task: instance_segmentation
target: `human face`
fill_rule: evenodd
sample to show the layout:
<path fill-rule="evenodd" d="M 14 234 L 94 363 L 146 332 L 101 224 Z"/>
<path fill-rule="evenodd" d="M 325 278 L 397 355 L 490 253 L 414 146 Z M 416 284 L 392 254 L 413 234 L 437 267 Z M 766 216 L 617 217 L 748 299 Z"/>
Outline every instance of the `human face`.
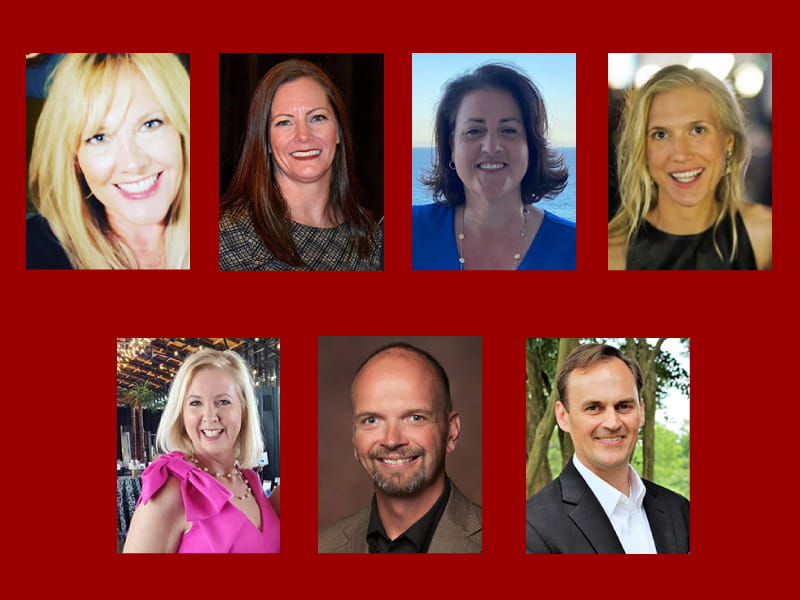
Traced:
<path fill-rule="evenodd" d="M 353 443 L 355 456 L 380 491 L 391 496 L 408 496 L 428 488 L 432 483 L 444 481 L 445 456 L 454 449 L 460 431 L 460 420 L 454 412 L 449 415 L 443 413 L 442 387 L 428 364 L 422 359 L 408 352 L 390 350 L 371 359 L 363 368 L 354 382 L 352 395 L 354 416 Z"/>
<path fill-rule="evenodd" d="M 330 179 L 330 171 L 339 141 L 338 123 L 323 86 L 314 79 L 303 77 L 281 85 L 275 94 L 271 110 L 269 133 L 271 152 L 277 167 L 279 180 L 307 184 Z"/>
<path fill-rule="evenodd" d="M 77 155 L 79 167 L 92 193 L 105 208 L 109 223 L 116 231 L 164 223 L 168 210 L 177 197 L 183 175 L 183 160 L 180 135 L 170 121 L 146 80 L 137 70 L 127 69 L 120 72 L 116 81 L 109 111 L 96 129 L 90 123 L 84 127 Z"/>
<path fill-rule="evenodd" d="M 457 112 L 453 137 L 453 160 L 459 177 L 464 185 L 467 201 L 472 197 L 492 199 L 513 195 L 521 199 L 520 185 L 528 167 L 528 150 L 525 126 L 519 106 L 509 93 L 495 89 L 480 89 L 465 95 Z"/>
<path fill-rule="evenodd" d="M 635 378 L 624 362 L 615 357 L 584 370 L 571 372 L 568 377 L 566 388 L 569 412 L 560 401 L 556 405 L 556 418 L 561 429 L 570 433 L 577 457 L 583 465 L 609 483 L 623 475 L 627 478 L 628 464 L 638 438 L 638 432 L 644 421 L 644 409 L 639 400 Z"/>
<path fill-rule="evenodd" d="M 714 203 L 716 188 L 725 171 L 725 151 L 732 148 L 733 137 L 722 130 L 719 116 L 709 93 L 697 87 L 685 86 L 658 94 L 653 99 L 648 117 L 647 132 L 647 157 L 649 173 L 658 187 L 658 202 L 675 202 L 678 206 L 689 207 Z"/>
<path fill-rule="evenodd" d="M 207 456 L 220 460 L 229 460 L 233 458 L 242 423 L 242 400 L 239 394 L 235 375 L 228 369 L 208 367 L 197 371 L 189 384 L 183 405 L 182 416 L 185 429 L 193 445 L 195 454 L 202 456 Z"/>

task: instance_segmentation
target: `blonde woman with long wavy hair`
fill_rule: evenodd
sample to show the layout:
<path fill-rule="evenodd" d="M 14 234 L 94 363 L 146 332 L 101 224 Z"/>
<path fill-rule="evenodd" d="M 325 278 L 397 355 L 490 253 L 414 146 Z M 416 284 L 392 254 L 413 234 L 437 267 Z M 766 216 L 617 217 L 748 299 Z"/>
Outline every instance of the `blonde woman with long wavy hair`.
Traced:
<path fill-rule="evenodd" d="M 27 218 L 27 265 L 29 269 L 88 269 L 189 268 L 189 74 L 175 54 L 125 53 L 121 54 L 67 54 L 54 70 L 49 83 L 47 99 L 37 124 L 29 171 L 30 187 L 39 215 Z"/>
<path fill-rule="evenodd" d="M 703 69 L 690 69 L 681 65 L 672 65 L 662 69 L 639 89 L 628 94 L 620 126 L 617 159 L 620 208 L 608 226 L 608 269 L 717 270 L 771 269 L 771 209 L 763 205 L 745 202 L 745 173 L 751 156 L 745 129 L 745 120 L 738 103 L 722 82 Z"/>

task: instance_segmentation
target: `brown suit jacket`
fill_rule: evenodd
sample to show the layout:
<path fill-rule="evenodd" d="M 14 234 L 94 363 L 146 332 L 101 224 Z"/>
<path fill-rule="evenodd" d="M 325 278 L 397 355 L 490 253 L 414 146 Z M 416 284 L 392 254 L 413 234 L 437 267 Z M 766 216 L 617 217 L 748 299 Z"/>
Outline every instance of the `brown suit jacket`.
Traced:
<path fill-rule="evenodd" d="M 481 507 L 465 497 L 451 481 L 451 492 L 446 506 L 430 544 L 428 553 L 480 553 L 482 541 L 482 524 Z M 370 505 L 358 512 L 338 521 L 320 530 L 318 540 L 318 553 L 369 553 L 366 537 L 370 514 Z"/>

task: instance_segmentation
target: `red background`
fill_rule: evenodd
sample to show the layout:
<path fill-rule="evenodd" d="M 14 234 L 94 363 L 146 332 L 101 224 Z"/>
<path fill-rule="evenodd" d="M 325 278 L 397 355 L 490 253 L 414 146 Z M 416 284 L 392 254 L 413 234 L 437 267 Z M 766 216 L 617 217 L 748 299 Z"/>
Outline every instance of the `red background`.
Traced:
<path fill-rule="evenodd" d="M 791 415 L 786 413 L 786 350 L 797 324 L 791 301 L 797 254 L 783 232 L 798 212 L 782 173 L 796 121 L 779 119 L 774 128 L 775 271 L 760 273 L 607 273 L 605 252 L 607 99 L 605 58 L 608 51 L 773 51 L 775 114 L 794 85 L 786 65 L 796 54 L 794 20 L 775 7 L 765 18 L 749 4 L 731 1 L 721 8 L 692 5 L 433 3 L 241 3 L 63 3 L 30 5 L 6 19 L 0 61 L 9 83 L 2 97 L 6 126 L 2 155 L 10 171 L 3 241 L 7 272 L 4 359 L 7 394 L 4 486 L 6 569 L 32 593 L 79 592 L 111 598 L 199 594 L 274 595 L 306 591 L 315 596 L 541 594 L 682 596 L 710 590 L 739 595 L 776 593 L 786 576 L 794 518 L 785 490 Z M 191 52 L 193 177 L 192 268 L 189 272 L 25 272 L 22 198 L 25 194 L 23 52 L 30 51 L 126 50 Z M 411 52 L 576 52 L 580 158 L 578 266 L 577 272 L 414 273 L 410 272 Z M 221 273 L 217 272 L 218 52 L 385 52 L 385 273 Z M 524 551 L 524 339 L 561 336 L 691 337 L 691 398 L 692 554 L 682 556 L 525 556 Z M 115 339 L 120 336 L 271 336 L 281 338 L 282 482 L 282 551 L 280 555 L 133 556 L 116 554 L 114 456 Z M 468 556 L 393 556 L 317 555 L 317 339 L 321 335 L 450 335 L 483 336 L 483 554 Z"/>

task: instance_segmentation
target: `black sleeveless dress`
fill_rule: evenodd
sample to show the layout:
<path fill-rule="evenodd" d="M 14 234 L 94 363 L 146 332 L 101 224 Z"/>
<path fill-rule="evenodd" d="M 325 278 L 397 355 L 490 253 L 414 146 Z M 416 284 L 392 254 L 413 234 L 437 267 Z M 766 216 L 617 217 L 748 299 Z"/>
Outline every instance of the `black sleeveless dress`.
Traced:
<path fill-rule="evenodd" d="M 733 241 L 730 217 L 723 219 L 716 231 L 717 244 L 722 254 L 722 258 L 718 255 L 714 245 L 714 226 L 700 233 L 689 235 L 674 235 L 658 230 L 645 220 L 630 244 L 626 260 L 626 269 L 631 270 L 753 270 L 757 269 L 755 257 L 749 237 L 740 214 L 736 213 L 735 219 L 737 234 L 737 249 L 732 262 L 730 258 Z"/>

